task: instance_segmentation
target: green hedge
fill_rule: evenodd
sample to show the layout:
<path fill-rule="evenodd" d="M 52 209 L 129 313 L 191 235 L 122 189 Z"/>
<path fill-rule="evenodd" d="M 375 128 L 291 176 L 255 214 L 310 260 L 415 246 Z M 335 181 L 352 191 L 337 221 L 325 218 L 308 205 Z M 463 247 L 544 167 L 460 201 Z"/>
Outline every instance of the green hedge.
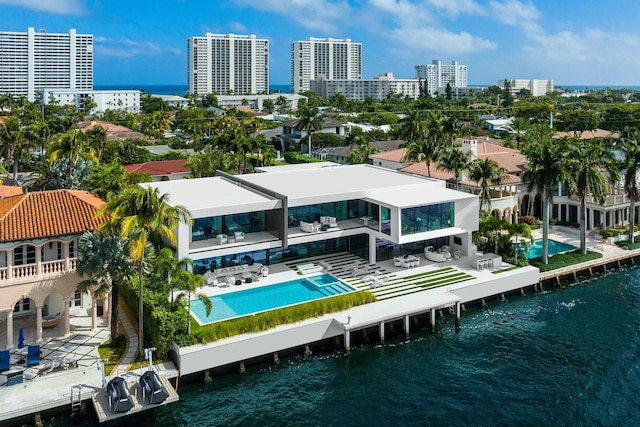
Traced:
<path fill-rule="evenodd" d="M 228 337 L 247 333 L 264 331 L 280 325 L 292 323 L 334 312 L 342 311 L 353 307 L 373 302 L 377 300 L 372 293 L 365 291 L 358 291 L 283 308 L 255 314 L 201 326 L 194 321 L 192 323 L 192 335 L 196 342 L 203 343 L 211 342 Z"/>
<path fill-rule="evenodd" d="M 284 153 L 284 157 L 287 162 L 291 164 L 310 163 L 315 162 L 319 162 L 323 161 L 306 155 L 299 152 L 292 151 L 288 151 Z"/>

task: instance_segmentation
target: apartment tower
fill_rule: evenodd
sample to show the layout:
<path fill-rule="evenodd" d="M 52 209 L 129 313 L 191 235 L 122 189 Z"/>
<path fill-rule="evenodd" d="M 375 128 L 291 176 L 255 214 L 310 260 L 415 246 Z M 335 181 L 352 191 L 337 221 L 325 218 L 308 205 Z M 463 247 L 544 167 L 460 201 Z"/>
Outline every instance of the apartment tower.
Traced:
<path fill-rule="evenodd" d="M 24 96 L 31 102 L 35 101 L 37 92 L 47 88 L 93 90 L 93 35 L 87 34 L 77 34 L 75 29 L 70 29 L 67 34 L 49 33 L 42 29 L 37 32 L 31 27 L 25 32 L 0 32 L 0 93 L 7 93 L 18 96 Z"/>
<path fill-rule="evenodd" d="M 446 87 L 448 83 L 453 88 L 467 88 L 467 65 L 460 65 L 457 61 L 453 61 L 451 65 L 446 64 L 442 64 L 442 60 L 434 59 L 431 64 L 415 66 L 416 74 L 416 78 L 426 81 L 429 93 L 434 94 Z"/>
<path fill-rule="evenodd" d="M 201 37 L 191 37 L 188 41 L 188 89 L 191 94 L 204 94 L 215 93 L 223 95 L 230 94 L 250 94 L 269 93 L 269 42 L 265 39 L 259 39 L 254 35 L 215 34 L 206 33 Z"/>
<path fill-rule="evenodd" d="M 310 90 L 310 82 L 321 75 L 330 80 L 336 79 L 353 80 L 362 78 L 362 43 L 354 43 L 349 39 L 321 39 L 309 37 L 306 41 L 297 41 L 292 43 L 291 52 L 291 84 L 293 93 L 298 93 Z"/>

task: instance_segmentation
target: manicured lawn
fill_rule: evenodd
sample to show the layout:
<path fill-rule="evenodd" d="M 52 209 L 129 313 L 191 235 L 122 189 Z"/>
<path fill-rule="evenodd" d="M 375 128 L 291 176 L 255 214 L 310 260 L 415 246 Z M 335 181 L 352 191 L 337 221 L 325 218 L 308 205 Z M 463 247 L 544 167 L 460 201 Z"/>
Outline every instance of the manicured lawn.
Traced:
<path fill-rule="evenodd" d="M 106 360 L 104 367 L 105 371 L 105 375 L 110 375 L 113 369 L 120 358 L 123 355 L 126 348 L 126 337 L 121 335 L 118 339 L 119 346 L 113 350 L 110 346 L 110 340 L 108 340 L 99 346 L 98 351 L 101 359 Z"/>
<path fill-rule="evenodd" d="M 579 249 L 574 251 L 561 254 L 557 254 L 548 258 L 548 264 L 543 264 L 540 258 L 534 258 L 529 260 L 530 264 L 539 268 L 541 272 L 549 271 L 580 263 L 604 257 L 601 253 L 589 251 L 585 254 L 582 254 Z"/>

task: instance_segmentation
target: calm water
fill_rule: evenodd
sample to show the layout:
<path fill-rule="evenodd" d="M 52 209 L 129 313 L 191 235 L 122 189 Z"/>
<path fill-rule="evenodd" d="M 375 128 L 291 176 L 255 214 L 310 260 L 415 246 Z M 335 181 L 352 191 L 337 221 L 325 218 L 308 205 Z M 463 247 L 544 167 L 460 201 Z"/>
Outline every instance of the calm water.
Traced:
<path fill-rule="evenodd" d="M 487 307 L 470 310 L 462 316 L 461 333 L 455 334 L 451 319 L 441 322 L 435 333 L 413 333 L 408 340 L 388 341 L 385 345 L 358 348 L 349 352 L 282 359 L 280 364 L 251 367 L 245 375 L 231 374 L 215 378 L 210 384 L 196 383 L 180 386 L 180 402 L 108 425 L 167 426 L 271 426 L 294 425 L 323 426 L 467 426 L 471 425 L 494 426 L 614 426 L 639 425 L 638 397 L 640 393 L 640 269 L 628 269 L 573 286 L 489 303 Z M 47 421 L 47 426 L 92 425 L 96 421 L 88 416 L 81 420 L 59 419 Z"/>

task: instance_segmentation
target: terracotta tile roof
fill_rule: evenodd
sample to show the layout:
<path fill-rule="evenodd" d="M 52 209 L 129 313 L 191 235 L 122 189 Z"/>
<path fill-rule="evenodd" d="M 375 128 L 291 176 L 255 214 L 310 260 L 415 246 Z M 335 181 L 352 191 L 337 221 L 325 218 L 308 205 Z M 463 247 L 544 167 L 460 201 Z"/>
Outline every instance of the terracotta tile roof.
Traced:
<path fill-rule="evenodd" d="M 134 140 L 139 139 L 152 142 L 156 140 L 142 133 L 135 131 L 124 126 L 119 125 L 104 121 L 86 121 L 78 123 L 83 132 L 85 132 L 95 126 L 102 126 L 106 131 L 106 135 L 107 141 L 130 139 Z"/>
<path fill-rule="evenodd" d="M 375 159 L 391 161 L 399 163 L 410 163 L 410 161 L 403 161 L 406 149 L 402 148 L 397 149 L 385 152 L 373 154 L 368 157 L 372 158 L 376 158 Z"/>
<path fill-rule="evenodd" d="M 191 169 L 186 166 L 188 160 L 184 159 L 179 159 L 175 160 L 154 161 L 127 165 L 123 166 L 129 174 L 133 172 L 144 173 L 148 173 L 155 176 L 160 175 L 169 175 L 175 173 L 191 172 Z"/>
<path fill-rule="evenodd" d="M 604 129 L 597 129 L 593 131 L 592 130 L 577 133 L 578 138 L 582 140 L 588 140 L 598 138 L 608 138 L 606 137 L 618 138 L 619 136 L 618 134 Z M 574 138 L 574 132 L 557 132 L 553 134 L 553 138 L 560 139 L 564 137 Z"/>
<path fill-rule="evenodd" d="M 80 234 L 90 229 L 96 229 L 105 221 L 96 219 L 95 215 L 98 209 L 104 202 L 99 198 L 87 192 L 78 190 L 53 190 L 49 191 L 34 192 L 10 197 L 0 200 L 0 242 L 16 241 L 67 235 Z"/>
<path fill-rule="evenodd" d="M 23 190 L 22 187 L 18 186 L 4 185 L 0 185 L 0 198 L 3 198 L 10 197 L 23 194 Z"/>

